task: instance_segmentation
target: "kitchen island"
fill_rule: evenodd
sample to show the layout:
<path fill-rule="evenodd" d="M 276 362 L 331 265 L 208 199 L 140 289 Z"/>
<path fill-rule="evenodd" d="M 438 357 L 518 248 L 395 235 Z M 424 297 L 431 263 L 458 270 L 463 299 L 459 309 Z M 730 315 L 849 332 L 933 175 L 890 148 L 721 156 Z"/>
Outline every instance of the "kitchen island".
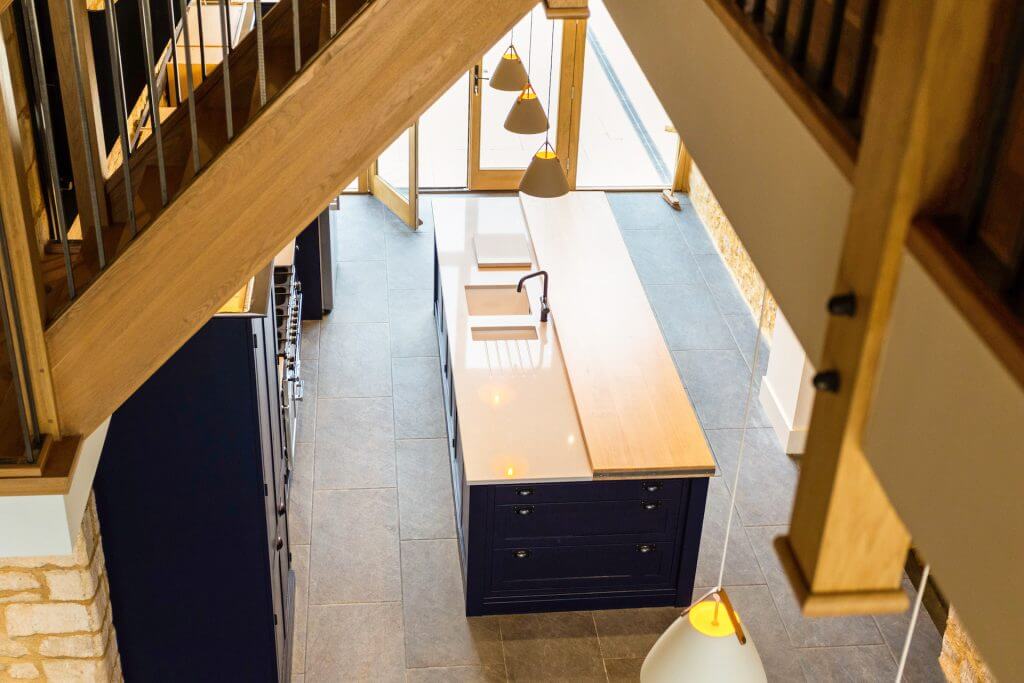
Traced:
<path fill-rule="evenodd" d="M 458 530 L 468 615 L 688 604 L 691 598 L 709 477 L 715 473 L 714 462 L 629 257 L 604 194 L 590 191 L 548 201 L 531 198 L 447 198 L 434 200 L 435 246 L 434 302 Z M 542 323 L 542 294 L 547 283 L 550 317 Z M 519 279 L 543 268 L 549 277 L 530 277 L 517 293 Z"/>

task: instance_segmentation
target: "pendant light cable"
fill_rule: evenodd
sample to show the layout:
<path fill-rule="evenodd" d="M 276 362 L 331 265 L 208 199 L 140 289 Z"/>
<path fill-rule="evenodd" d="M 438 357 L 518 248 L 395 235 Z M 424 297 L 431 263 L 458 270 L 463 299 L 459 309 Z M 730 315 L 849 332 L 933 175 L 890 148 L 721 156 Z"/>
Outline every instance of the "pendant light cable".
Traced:
<path fill-rule="evenodd" d="M 743 423 L 736 466 L 731 489 L 731 497 L 723 546 L 722 557 L 716 590 L 721 589 L 723 584 L 730 536 L 735 512 L 739 479 L 744 455 L 747 429 L 760 353 L 760 343 L 761 331 L 766 316 L 768 291 L 765 285 L 762 294 L 758 324 L 754 341 L 754 348 L 747 394 L 744 410 Z"/>
<path fill-rule="evenodd" d="M 528 85 L 532 63 L 532 48 L 533 26 L 533 11 L 531 8 L 530 17 L 528 51 L 528 59 L 526 65 L 528 80 Z"/>
<path fill-rule="evenodd" d="M 551 111 L 551 94 L 553 75 L 553 60 L 554 44 L 555 22 L 551 20 L 551 36 L 549 56 L 549 76 L 548 83 L 547 104 L 548 124 L 545 133 L 545 146 L 550 147 L 549 139 Z"/>
<path fill-rule="evenodd" d="M 909 653 L 910 647 L 923 599 L 924 592 L 926 587 L 930 572 L 930 564 L 926 564 L 923 570 L 922 575 L 917 591 L 908 629 L 903 646 L 895 680 L 898 683 L 902 680 Z"/>

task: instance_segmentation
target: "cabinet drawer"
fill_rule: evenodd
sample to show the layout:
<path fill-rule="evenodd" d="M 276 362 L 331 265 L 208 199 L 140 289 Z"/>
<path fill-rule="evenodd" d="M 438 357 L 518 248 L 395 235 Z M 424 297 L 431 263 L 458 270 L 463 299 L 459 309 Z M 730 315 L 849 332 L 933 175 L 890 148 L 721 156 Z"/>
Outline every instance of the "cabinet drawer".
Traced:
<path fill-rule="evenodd" d="M 645 479 L 639 480 L 597 481 L 543 484 L 500 485 L 495 487 L 495 502 L 499 504 L 508 503 L 569 502 L 578 501 L 664 499 L 678 498 L 686 481 L 681 479 Z"/>
<path fill-rule="evenodd" d="M 499 549 L 492 551 L 492 568 L 491 591 L 532 591 L 544 589 L 593 589 L 603 587 L 671 586 L 673 578 L 674 545 L 670 543 L 639 542 L 622 544 L 560 547 L 530 547 Z"/>
<path fill-rule="evenodd" d="M 498 544 L 513 545 L 522 544 L 526 538 L 532 541 L 546 539 L 559 542 L 588 537 L 625 536 L 641 535 L 658 540 L 672 539 L 677 525 L 678 511 L 678 500 L 631 500 L 499 505 L 495 507 L 495 534 Z"/>

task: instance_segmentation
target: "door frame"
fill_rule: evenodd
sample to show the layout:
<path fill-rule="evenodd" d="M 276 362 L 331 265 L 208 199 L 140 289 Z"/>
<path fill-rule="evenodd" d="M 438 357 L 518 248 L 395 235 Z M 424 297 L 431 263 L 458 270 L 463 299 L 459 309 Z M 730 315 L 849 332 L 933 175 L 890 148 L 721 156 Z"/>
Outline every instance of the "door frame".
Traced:
<path fill-rule="evenodd" d="M 556 152 L 566 173 L 571 189 L 575 189 L 575 183 L 579 136 L 579 125 L 582 97 L 582 81 L 585 56 L 587 19 L 563 19 L 561 48 L 560 79 L 558 94 L 558 119 L 555 123 L 556 137 Z M 517 190 L 525 169 L 482 169 L 480 165 L 483 82 L 486 78 L 483 74 L 482 55 L 469 71 L 469 141 L 467 181 L 469 191 L 496 190 Z"/>
<path fill-rule="evenodd" d="M 367 190 L 378 199 L 410 228 L 417 230 L 422 223 L 418 215 L 418 120 L 407 130 L 409 134 L 409 164 L 408 175 L 409 179 L 408 198 L 404 197 L 397 189 L 378 173 L 378 160 L 375 159 L 366 175 Z M 360 176 L 359 184 L 362 191 L 363 180 Z"/>

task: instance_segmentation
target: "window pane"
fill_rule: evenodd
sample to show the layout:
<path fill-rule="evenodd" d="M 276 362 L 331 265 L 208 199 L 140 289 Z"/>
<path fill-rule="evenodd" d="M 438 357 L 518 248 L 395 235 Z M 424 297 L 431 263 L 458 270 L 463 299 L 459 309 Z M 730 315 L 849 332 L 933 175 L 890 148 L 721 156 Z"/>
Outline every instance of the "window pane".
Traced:
<path fill-rule="evenodd" d="M 404 197 L 408 199 L 409 181 L 409 131 L 406 129 L 378 158 L 377 174 Z"/>
<path fill-rule="evenodd" d="M 591 0 L 583 84 L 577 181 L 578 187 L 628 187 L 669 185 L 674 171 L 678 137 L 665 129 L 671 121 L 604 6 L 603 0 Z"/>
<path fill-rule="evenodd" d="M 467 186 L 469 84 L 467 76 L 457 80 L 422 116 L 419 123 L 419 187 L 424 188 L 463 188 Z"/>

